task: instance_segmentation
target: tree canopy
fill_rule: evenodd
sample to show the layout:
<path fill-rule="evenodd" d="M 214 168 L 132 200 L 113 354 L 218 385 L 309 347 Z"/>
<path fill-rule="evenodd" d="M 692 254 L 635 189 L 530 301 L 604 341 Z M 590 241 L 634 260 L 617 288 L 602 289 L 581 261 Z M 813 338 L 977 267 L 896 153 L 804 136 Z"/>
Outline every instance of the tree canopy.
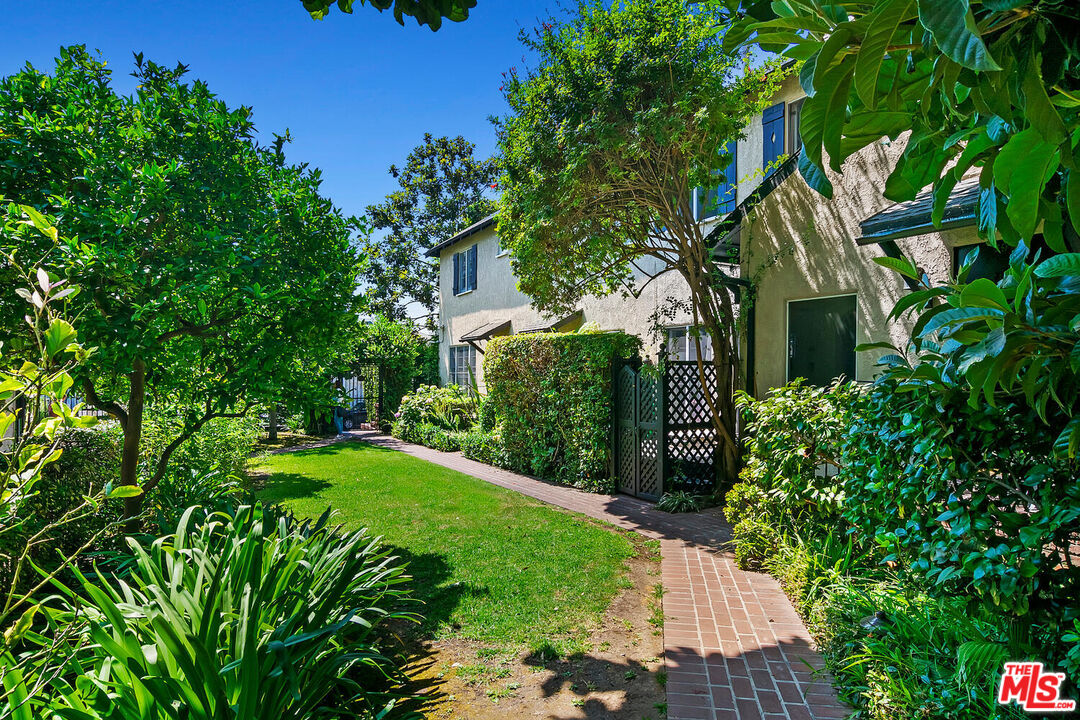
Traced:
<path fill-rule="evenodd" d="M 136 57 L 137 92 L 129 97 L 117 95 L 110 86 L 110 72 L 81 47 L 64 48 L 51 76 L 30 67 L 0 82 L 0 194 L 50 216 L 65 237 L 35 236 L 7 248 L 18 256 L 86 289 L 70 300 L 84 343 L 98 348 L 75 377 L 90 403 L 114 415 L 125 429 L 123 484 L 136 482 L 143 402 L 149 396 L 189 407 L 186 429 L 144 479 L 147 490 L 157 482 L 173 449 L 211 418 L 245 412 L 251 405 L 283 398 L 282 393 L 329 394 L 325 374 L 336 362 L 350 359 L 350 331 L 357 318 L 356 278 L 359 259 L 350 242 L 350 224 L 319 191 L 319 173 L 285 163 L 281 153 L 255 144 L 249 108 L 230 109 L 201 82 L 186 83 L 184 66 L 168 69 Z M 9 336 L 18 325 L 21 309 L 4 298 L 2 327 Z"/>
<path fill-rule="evenodd" d="M 476 6 L 476 0 L 301 0 L 306 10 L 316 19 L 321 19 L 330 13 L 331 8 L 336 5 L 342 12 L 351 14 L 354 5 L 358 4 L 362 6 L 368 4 L 381 12 L 391 8 L 398 23 L 404 25 L 405 15 L 414 18 L 420 26 L 426 25 L 436 32 L 441 26 L 444 18 L 454 22 L 461 22 L 468 18 L 469 11 Z"/>
<path fill-rule="evenodd" d="M 732 259 L 709 248 L 691 203 L 691 189 L 720 183 L 731 160 L 726 143 L 741 137 L 747 122 L 769 102 L 781 76 L 770 64 L 753 68 L 736 55 L 724 52 L 716 35 L 717 15 L 705 8 L 690 8 L 681 0 L 631 0 L 621 3 L 584 2 L 566 22 L 547 22 L 521 39 L 538 60 L 534 68 L 508 72 L 503 89 L 512 113 L 498 121 L 499 145 L 505 165 L 497 234 L 510 250 L 519 285 L 543 310 L 562 311 L 573 308 L 583 296 L 638 291 L 656 275 L 678 271 L 690 287 L 689 309 L 693 319 L 712 339 L 720 394 L 712 411 L 730 479 L 737 471 L 738 448 L 731 397 L 733 369 L 739 368 L 737 314 L 732 295 Z"/>
<path fill-rule="evenodd" d="M 368 260 L 361 277 L 369 285 L 370 309 L 392 319 L 418 318 L 424 309 L 431 319 L 438 308 L 438 261 L 427 258 L 424 252 L 471 224 L 494 212 L 496 204 L 488 195 L 494 187 L 499 168 L 494 160 L 475 158 L 475 145 L 461 137 L 435 137 L 426 133 L 423 142 L 410 152 L 403 168 L 392 165 L 389 171 L 401 188 L 391 193 L 380 203 L 368 206 L 367 213 L 374 233 L 362 241 L 362 248 Z"/>

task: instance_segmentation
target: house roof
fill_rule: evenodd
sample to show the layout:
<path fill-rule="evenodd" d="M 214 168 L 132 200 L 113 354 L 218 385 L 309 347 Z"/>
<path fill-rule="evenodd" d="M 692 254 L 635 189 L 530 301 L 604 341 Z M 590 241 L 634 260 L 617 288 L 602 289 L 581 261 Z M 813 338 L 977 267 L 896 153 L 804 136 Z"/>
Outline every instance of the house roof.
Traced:
<path fill-rule="evenodd" d="M 443 249 L 447 248 L 455 243 L 487 228 L 493 225 L 497 215 L 492 214 L 467 227 L 451 237 L 444 240 L 434 246 L 425 252 L 426 256 L 432 258 L 438 257 Z"/>
<path fill-rule="evenodd" d="M 913 200 L 894 204 L 860 222 L 861 237 L 857 241 L 859 245 L 869 245 L 943 230 L 974 226 L 976 222 L 976 210 L 978 198 L 981 191 L 978 172 L 961 178 L 947 200 L 941 226 L 935 226 L 932 219 L 933 201 L 933 189 L 928 189 L 919 193 Z"/>
<path fill-rule="evenodd" d="M 524 334 L 544 332 L 552 332 L 565 325 L 581 317 L 582 311 L 576 309 L 573 313 L 552 322 L 544 322 L 518 329 L 518 334 Z"/>
<path fill-rule="evenodd" d="M 504 330 L 508 330 L 511 324 L 511 320 L 497 320 L 483 325 L 461 336 L 460 340 L 466 342 L 484 340 Z"/>

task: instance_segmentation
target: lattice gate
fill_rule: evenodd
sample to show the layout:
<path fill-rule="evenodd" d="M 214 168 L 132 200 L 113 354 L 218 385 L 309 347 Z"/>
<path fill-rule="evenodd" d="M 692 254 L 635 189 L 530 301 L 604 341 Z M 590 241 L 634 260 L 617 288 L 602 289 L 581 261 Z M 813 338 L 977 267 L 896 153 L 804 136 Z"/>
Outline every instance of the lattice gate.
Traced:
<path fill-rule="evenodd" d="M 616 382 L 615 472 L 619 491 L 646 499 L 657 500 L 663 492 L 663 443 L 661 403 L 661 382 L 655 370 L 624 364 L 617 371 Z"/>
<path fill-rule="evenodd" d="M 717 392 L 716 367 L 706 363 L 700 370 L 697 361 L 678 361 L 668 360 L 664 363 L 663 384 L 665 447 L 665 488 L 671 490 L 683 490 L 697 494 L 710 494 L 716 485 L 718 440 L 705 392 L 709 392 L 714 399 Z M 706 386 L 702 385 L 702 369 Z"/>
<path fill-rule="evenodd" d="M 674 361 L 666 360 L 659 371 L 648 365 L 625 364 L 617 369 L 615 387 L 614 470 L 618 491 L 655 501 L 667 490 L 683 490 L 697 494 L 711 493 L 716 483 L 718 441 L 704 391 L 716 393 L 715 367 L 706 364 L 704 389 L 696 361 Z"/>

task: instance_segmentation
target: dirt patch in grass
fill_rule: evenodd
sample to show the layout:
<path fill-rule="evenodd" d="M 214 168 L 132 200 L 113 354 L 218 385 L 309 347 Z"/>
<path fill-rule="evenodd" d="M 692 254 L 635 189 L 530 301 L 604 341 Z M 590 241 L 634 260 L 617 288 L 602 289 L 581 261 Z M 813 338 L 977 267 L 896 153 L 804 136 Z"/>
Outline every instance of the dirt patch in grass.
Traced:
<path fill-rule="evenodd" d="M 413 681 L 409 691 L 426 697 L 419 709 L 429 719 L 497 720 L 507 718 L 659 720 L 665 717 L 662 594 L 658 543 L 633 535 L 637 555 L 628 561 L 628 573 L 599 626 L 589 635 L 585 650 L 561 658 L 551 646 L 535 647 L 519 653 L 452 638 L 436 641 L 411 641 L 408 653 L 417 659 L 403 668 Z"/>

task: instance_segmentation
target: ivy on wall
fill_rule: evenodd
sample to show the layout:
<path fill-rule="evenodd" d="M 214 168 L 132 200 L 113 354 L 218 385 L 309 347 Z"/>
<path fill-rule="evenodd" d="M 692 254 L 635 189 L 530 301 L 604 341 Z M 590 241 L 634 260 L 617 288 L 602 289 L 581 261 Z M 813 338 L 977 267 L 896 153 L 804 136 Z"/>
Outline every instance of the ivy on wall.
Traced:
<path fill-rule="evenodd" d="M 504 454 L 503 461 L 512 469 L 593 491 L 610 490 L 612 485 L 610 470 L 610 433 L 613 414 L 612 368 L 616 360 L 637 356 L 642 344 L 637 337 L 620 332 L 607 333 L 533 334 L 493 338 L 485 350 L 484 375 L 488 393 L 481 420 L 488 429 L 499 428 Z"/>

